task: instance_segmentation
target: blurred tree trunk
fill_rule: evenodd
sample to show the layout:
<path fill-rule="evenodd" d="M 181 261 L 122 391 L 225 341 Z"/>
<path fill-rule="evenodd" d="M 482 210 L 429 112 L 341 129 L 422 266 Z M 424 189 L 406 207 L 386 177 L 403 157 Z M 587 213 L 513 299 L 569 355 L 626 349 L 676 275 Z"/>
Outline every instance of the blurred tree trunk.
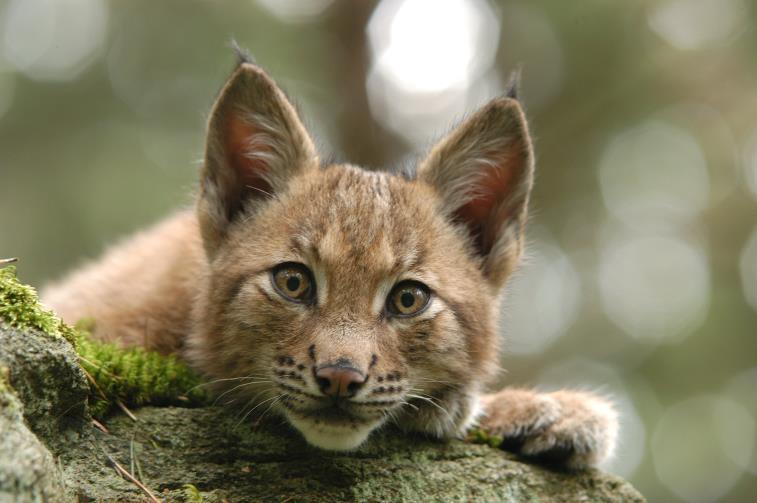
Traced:
<path fill-rule="evenodd" d="M 370 50 L 367 39 L 366 28 L 371 15 L 378 2 L 373 0 L 360 1 L 338 0 L 331 8 L 330 31 L 334 35 L 335 46 L 332 52 L 334 60 L 334 67 L 339 69 L 335 85 L 342 102 L 338 117 L 339 139 L 346 161 L 370 168 L 387 166 L 400 157 L 408 150 L 408 146 L 399 138 L 376 122 L 370 110 L 366 86 L 366 80 L 370 66 Z"/>

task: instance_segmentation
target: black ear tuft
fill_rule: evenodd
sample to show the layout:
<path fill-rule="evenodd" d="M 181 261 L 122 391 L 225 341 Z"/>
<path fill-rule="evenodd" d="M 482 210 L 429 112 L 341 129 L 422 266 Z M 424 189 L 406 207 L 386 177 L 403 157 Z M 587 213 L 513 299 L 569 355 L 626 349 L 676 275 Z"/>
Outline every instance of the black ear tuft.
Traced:
<path fill-rule="evenodd" d="M 255 59 L 249 51 L 243 48 L 239 45 L 235 39 L 230 40 L 230 47 L 234 52 L 237 58 L 237 64 L 240 65 L 246 63 L 252 64 L 256 64 Z"/>
<path fill-rule="evenodd" d="M 514 70 L 511 73 L 505 88 L 505 96 L 512 99 L 519 100 L 520 89 L 521 75 L 521 68 L 519 67 Z"/>

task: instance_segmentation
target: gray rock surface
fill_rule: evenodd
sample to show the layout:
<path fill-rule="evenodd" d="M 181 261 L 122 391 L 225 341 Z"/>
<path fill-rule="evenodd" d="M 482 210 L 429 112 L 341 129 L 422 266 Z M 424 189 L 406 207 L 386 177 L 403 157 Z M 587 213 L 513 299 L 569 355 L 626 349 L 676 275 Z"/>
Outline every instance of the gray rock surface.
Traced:
<path fill-rule="evenodd" d="M 49 451 L 27 427 L 23 418 L 23 407 L 6 382 L 4 376 L 0 375 L 0 502 L 12 501 L 20 503 L 27 502 L 36 502 L 57 501 L 63 493 L 64 488 L 61 476 Z"/>
<path fill-rule="evenodd" d="M 532 501 L 644 501 L 629 484 L 617 478 L 595 471 L 565 473 L 519 462 L 508 454 L 488 446 L 459 442 L 444 443 L 418 438 L 409 438 L 389 430 L 371 439 L 366 446 L 351 454 L 329 454 L 307 446 L 298 434 L 283 426 L 264 426 L 239 425 L 236 415 L 220 408 L 186 409 L 149 407 L 138 410 L 136 422 L 124 416 L 115 417 L 107 423 L 110 435 L 95 435 L 109 455 L 126 468 L 138 462 L 146 486 L 170 501 L 186 501 L 184 485 L 191 484 L 201 491 L 204 501 L 301 501 L 324 502 L 347 501 L 489 501 L 523 502 Z M 106 465 L 104 454 L 78 450 L 63 456 L 66 480 L 76 480 L 79 494 L 88 498 L 114 499 L 127 494 L 137 497 L 140 493 L 132 484 L 117 477 L 112 470 L 92 470 L 92 464 Z M 93 453 L 99 462 L 93 463 Z"/>
<path fill-rule="evenodd" d="M 241 423 L 234 412 L 214 407 L 194 409 L 146 407 L 135 411 L 137 421 L 118 414 L 105 422 L 108 434 L 94 428 L 82 403 L 88 387 L 72 349 L 42 333 L 11 330 L 0 327 L 0 365 L 7 367 L 10 385 L 0 389 L 0 501 L 39 501 L 150 501 L 143 489 L 115 472 L 113 460 L 142 481 L 159 499 L 170 501 L 300 501 L 323 502 L 348 501 L 644 501 L 637 491 L 621 479 L 593 470 L 576 473 L 560 472 L 524 463 L 499 449 L 457 441 L 448 443 L 404 436 L 390 430 L 378 434 L 354 454 L 330 454 L 307 446 L 300 436 L 276 420 L 270 425 Z M 19 400 L 15 399 L 11 387 L 16 389 Z M 33 435 L 34 431 L 48 448 Z"/>
<path fill-rule="evenodd" d="M 62 337 L 51 336 L 36 330 L 19 330 L 0 326 L 0 366 L 8 369 L 8 381 L 23 405 L 24 416 L 31 430 L 49 445 L 54 446 L 89 422 L 86 416 L 86 407 L 89 390 L 85 375 L 78 363 L 78 358 L 72 346 Z"/>

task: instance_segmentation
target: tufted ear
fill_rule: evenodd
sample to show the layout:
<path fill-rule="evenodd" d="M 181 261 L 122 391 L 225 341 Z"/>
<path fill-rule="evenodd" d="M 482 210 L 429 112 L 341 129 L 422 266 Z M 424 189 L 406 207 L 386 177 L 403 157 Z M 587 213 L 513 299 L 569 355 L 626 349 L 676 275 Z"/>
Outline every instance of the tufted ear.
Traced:
<path fill-rule="evenodd" d="M 211 255 L 225 235 L 230 224 L 255 204 L 274 197 L 286 188 L 287 183 L 295 174 L 317 166 L 318 160 L 314 145 L 293 107 L 271 78 L 248 59 L 240 55 L 240 63 L 223 88 L 213 107 L 208 125 L 204 166 L 201 177 L 201 191 L 198 203 L 198 215 L 205 247 Z"/>
<path fill-rule="evenodd" d="M 515 97 L 518 93 L 514 90 L 508 90 L 506 97 L 494 99 L 466 120 L 433 148 L 418 169 L 418 178 L 434 187 L 441 196 L 445 213 L 456 222 L 464 226 L 474 254 L 480 258 L 484 274 L 495 287 L 501 287 L 517 263 L 522 253 L 528 201 L 533 181 L 534 160 L 530 137 L 523 112 Z"/>

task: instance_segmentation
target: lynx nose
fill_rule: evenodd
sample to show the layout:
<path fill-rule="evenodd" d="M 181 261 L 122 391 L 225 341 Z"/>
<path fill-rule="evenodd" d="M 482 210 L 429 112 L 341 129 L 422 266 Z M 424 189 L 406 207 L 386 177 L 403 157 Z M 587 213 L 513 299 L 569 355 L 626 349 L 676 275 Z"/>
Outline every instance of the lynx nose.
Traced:
<path fill-rule="evenodd" d="M 342 365 L 329 365 L 319 368 L 316 372 L 316 380 L 322 392 L 326 395 L 335 398 L 346 398 L 354 396 L 366 381 L 366 377 L 359 371 L 353 367 Z"/>

